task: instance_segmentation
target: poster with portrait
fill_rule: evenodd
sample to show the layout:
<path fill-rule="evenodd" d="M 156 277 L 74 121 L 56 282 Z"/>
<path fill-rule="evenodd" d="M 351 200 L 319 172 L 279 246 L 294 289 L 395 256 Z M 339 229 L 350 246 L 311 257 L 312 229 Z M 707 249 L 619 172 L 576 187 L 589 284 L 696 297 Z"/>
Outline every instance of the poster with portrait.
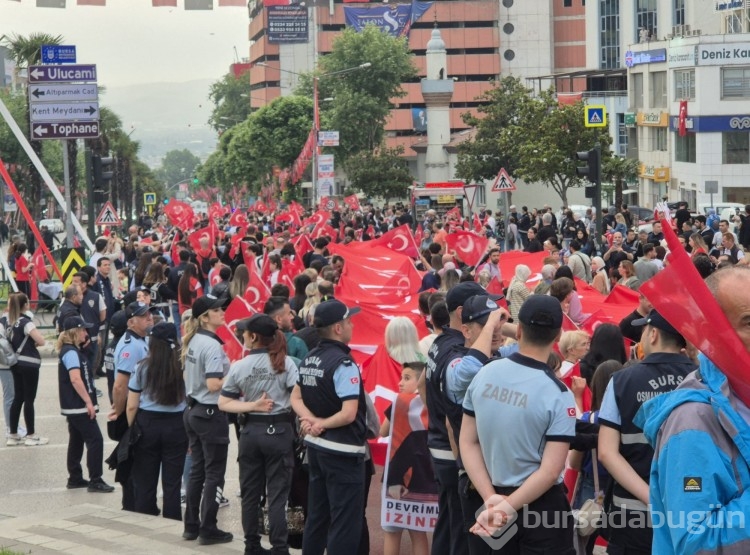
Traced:
<path fill-rule="evenodd" d="M 381 525 L 429 532 L 433 531 L 438 517 L 438 489 L 427 444 L 427 409 L 418 394 L 399 394 L 391 407 L 390 415 L 391 425 L 383 483 L 381 510 Z"/>
<path fill-rule="evenodd" d="M 412 118 L 413 128 L 415 132 L 422 133 L 427 133 L 427 113 L 425 107 L 417 108 L 419 107 L 412 107 Z"/>

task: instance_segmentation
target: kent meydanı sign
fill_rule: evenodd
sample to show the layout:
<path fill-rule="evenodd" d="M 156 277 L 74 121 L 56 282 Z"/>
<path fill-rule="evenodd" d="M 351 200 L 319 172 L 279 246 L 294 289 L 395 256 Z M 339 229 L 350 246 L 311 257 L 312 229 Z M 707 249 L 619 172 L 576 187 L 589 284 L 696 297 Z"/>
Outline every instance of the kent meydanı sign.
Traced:
<path fill-rule="evenodd" d="M 744 64 L 750 64 L 750 43 L 740 43 L 738 44 L 702 44 L 698 45 L 697 60 L 697 65 L 721 65 Z"/>

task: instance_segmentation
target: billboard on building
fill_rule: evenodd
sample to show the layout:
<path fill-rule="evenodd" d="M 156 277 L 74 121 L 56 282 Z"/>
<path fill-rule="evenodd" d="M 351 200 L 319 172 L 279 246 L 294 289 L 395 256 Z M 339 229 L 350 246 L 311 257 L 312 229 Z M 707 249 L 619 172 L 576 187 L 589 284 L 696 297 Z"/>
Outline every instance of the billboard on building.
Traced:
<path fill-rule="evenodd" d="M 266 6 L 268 19 L 268 37 L 269 43 L 305 43 L 309 41 L 308 7 L 299 5 L 277 6 Z"/>

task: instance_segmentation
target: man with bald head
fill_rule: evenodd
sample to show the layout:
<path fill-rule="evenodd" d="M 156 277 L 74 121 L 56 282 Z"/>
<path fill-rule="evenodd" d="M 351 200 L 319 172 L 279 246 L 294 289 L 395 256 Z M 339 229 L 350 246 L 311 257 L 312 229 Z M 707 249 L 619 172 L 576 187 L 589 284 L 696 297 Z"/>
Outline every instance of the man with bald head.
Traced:
<path fill-rule="evenodd" d="M 745 521 L 746 515 L 750 514 L 750 433 L 750 399 L 740 399 L 730 385 L 724 371 L 701 354 L 699 369 L 688 375 L 679 387 L 668 395 L 656 397 L 645 404 L 636 416 L 635 423 L 644 430 L 646 438 L 656 451 L 651 468 L 650 497 L 653 526 L 653 552 L 662 555 L 704 553 L 750 553 L 750 540 Z M 707 277 L 706 283 L 723 313 L 746 350 L 750 353 L 750 268 L 741 265 L 724 268 Z M 687 516 L 682 524 L 666 524 L 663 517 L 677 518 Z M 662 519 L 662 525 L 658 527 L 654 515 Z"/>

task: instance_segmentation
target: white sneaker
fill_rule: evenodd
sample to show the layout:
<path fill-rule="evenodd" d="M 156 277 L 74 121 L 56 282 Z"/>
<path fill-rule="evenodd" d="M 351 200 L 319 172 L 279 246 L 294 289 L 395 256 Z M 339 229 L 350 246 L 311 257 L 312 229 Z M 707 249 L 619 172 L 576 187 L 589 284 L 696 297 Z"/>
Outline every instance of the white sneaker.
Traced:
<path fill-rule="evenodd" d="M 27 431 L 23 426 L 19 425 L 18 428 L 18 434 L 20 437 L 24 437 L 27 436 Z"/>
<path fill-rule="evenodd" d="M 24 439 L 17 435 L 14 437 L 13 435 L 9 435 L 6 441 L 6 446 L 19 446 L 24 444 Z"/>
<path fill-rule="evenodd" d="M 27 436 L 24 442 L 24 445 L 29 446 L 35 446 L 44 445 L 48 444 L 49 440 L 48 438 L 44 438 L 39 436 L 36 434 L 32 436 Z"/>

